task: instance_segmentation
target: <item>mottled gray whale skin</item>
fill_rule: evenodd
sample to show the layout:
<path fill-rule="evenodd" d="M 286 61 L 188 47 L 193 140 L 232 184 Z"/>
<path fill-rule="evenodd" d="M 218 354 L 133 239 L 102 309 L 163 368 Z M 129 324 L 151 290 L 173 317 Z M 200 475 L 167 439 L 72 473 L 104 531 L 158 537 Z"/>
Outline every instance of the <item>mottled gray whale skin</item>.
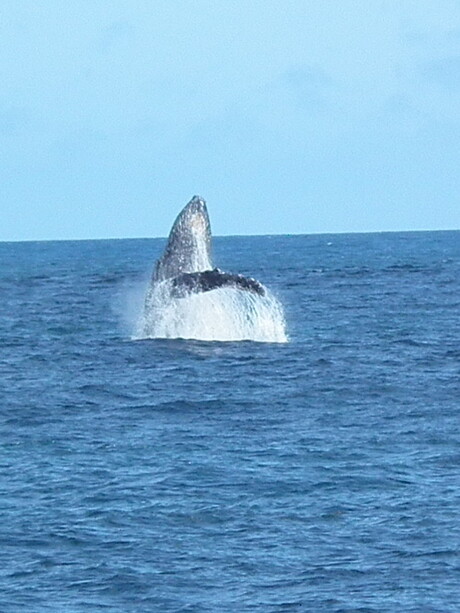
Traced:
<path fill-rule="evenodd" d="M 206 292 L 223 287 L 231 287 L 263 296 L 265 292 L 264 286 L 256 280 L 242 275 L 224 272 L 212 266 L 211 241 L 211 228 L 205 200 L 195 195 L 178 215 L 172 227 L 164 253 L 156 263 L 152 277 L 152 288 L 157 283 L 164 281 L 170 281 L 172 297 L 182 298 L 190 294 Z"/>
<path fill-rule="evenodd" d="M 227 273 L 215 268 L 216 269 L 192 273 L 185 273 L 173 278 L 171 292 L 174 297 L 181 297 L 190 293 L 201 293 L 224 287 L 233 287 L 237 289 L 248 291 L 263 296 L 265 291 L 262 285 L 254 279 L 245 277 L 243 275 Z"/>
<path fill-rule="evenodd" d="M 211 260 L 211 230 L 209 218 L 205 201 L 198 196 L 194 196 L 178 215 L 173 225 L 168 238 L 168 243 L 162 256 L 156 263 L 152 278 L 154 282 L 172 278 L 182 273 L 197 272 L 209 268 Z"/>

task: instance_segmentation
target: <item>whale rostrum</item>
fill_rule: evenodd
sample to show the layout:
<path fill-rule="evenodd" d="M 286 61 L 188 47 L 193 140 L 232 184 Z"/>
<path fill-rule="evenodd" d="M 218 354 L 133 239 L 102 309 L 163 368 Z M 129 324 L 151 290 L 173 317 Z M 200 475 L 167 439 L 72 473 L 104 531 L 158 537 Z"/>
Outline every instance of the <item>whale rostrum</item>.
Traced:
<path fill-rule="evenodd" d="M 265 287 L 255 279 L 246 277 L 242 275 L 224 272 L 212 266 L 211 241 L 211 228 L 205 200 L 198 196 L 194 196 L 178 215 L 171 229 L 166 247 L 163 254 L 158 260 L 155 265 L 152 277 L 152 286 L 167 280 L 170 284 L 172 297 L 182 298 L 192 293 L 207 292 L 224 287 L 229 287 L 265 296 Z"/>

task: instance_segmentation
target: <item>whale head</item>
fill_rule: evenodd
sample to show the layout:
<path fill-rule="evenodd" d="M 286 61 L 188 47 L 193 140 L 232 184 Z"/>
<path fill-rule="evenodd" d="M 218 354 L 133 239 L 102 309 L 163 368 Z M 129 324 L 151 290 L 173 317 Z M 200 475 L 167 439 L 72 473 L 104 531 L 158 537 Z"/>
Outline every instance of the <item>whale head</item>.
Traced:
<path fill-rule="evenodd" d="M 159 281 L 171 278 L 183 273 L 200 272 L 212 268 L 211 257 L 211 231 L 209 218 L 205 201 L 200 196 L 194 196 L 190 202 L 184 207 L 177 217 L 170 232 L 165 250 L 162 256 L 158 261 L 154 270 L 153 279 Z"/>

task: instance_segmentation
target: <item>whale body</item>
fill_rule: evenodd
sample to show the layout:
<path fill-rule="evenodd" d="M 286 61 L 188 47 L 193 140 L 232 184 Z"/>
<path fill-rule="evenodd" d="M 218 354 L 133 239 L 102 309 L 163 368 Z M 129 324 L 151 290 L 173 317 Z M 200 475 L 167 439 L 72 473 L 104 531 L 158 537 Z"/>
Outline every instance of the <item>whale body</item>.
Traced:
<path fill-rule="evenodd" d="M 229 287 L 263 296 L 265 295 L 265 288 L 259 281 L 239 274 L 224 272 L 212 266 L 211 241 L 211 229 L 208 212 L 205 201 L 200 196 L 194 196 L 178 215 L 171 229 L 166 247 L 163 254 L 156 262 L 152 276 L 152 289 L 160 283 L 168 282 L 171 296 L 175 298 L 181 298 L 194 293 L 208 292 L 224 287 Z"/>

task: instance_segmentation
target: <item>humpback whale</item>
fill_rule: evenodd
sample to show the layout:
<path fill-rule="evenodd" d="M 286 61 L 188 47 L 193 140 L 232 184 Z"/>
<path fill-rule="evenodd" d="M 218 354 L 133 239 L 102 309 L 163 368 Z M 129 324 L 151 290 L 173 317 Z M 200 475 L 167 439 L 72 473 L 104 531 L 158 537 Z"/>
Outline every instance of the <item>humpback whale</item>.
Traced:
<path fill-rule="evenodd" d="M 212 244 L 211 227 L 205 201 L 200 196 L 194 196 L 178 215 L 172 227 L 163 252 L 155 263 L 150 281 L 145 295 L 143 312 L 138 321 L 138 338 L 177 338 L 207 341 L 237 341 L 248 340 L 264 342 L 287 342 L 283 310 L 276 298 L 258 280 L 230 271 L 223 271 L 215 267 L 212 260 Z"/>
<path fill-rule="evenodd" d="M 173 298 L 182 298 L 192 294 L 212 291 L 224 287 L 229 287 L 263 296 L 265 295 L 265 288 L 259 281 L 239 274 L 224 272 L 217 268 L 213 267 L 211 249 L 211 228 L 205 200 L 198 196 L 194 196 L 178 215 L 171 229 L 163 255 L 156 262 L 152 276 L 151 290 L 163 282 L 168 282 L 170 294 Z"/>

